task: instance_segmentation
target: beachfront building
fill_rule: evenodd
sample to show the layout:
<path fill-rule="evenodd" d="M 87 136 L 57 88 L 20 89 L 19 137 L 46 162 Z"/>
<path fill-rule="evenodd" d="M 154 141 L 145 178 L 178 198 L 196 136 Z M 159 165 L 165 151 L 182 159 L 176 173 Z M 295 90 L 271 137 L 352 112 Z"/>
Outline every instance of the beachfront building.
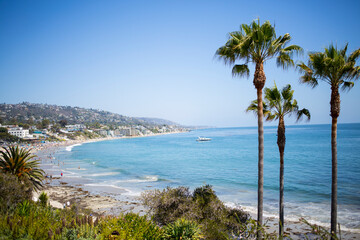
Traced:
<path fill-rule="evenodd" d="M 12 135 L 20 138 L 24 138 L 28 136 L 29 134 L 29 130 L 25 129 L 24 129 L 21 127 L 13 127 L 15 128 L 10 128 L 8 129 L 8 133 Z"/>
<path fill-rule="evenodd" d="M 66 125 L 65 127 L 68 132 L 72 132 L 85 130 L 86 128 L 87 127 L 83 124 L 75 124 L 73 125 Z"/>

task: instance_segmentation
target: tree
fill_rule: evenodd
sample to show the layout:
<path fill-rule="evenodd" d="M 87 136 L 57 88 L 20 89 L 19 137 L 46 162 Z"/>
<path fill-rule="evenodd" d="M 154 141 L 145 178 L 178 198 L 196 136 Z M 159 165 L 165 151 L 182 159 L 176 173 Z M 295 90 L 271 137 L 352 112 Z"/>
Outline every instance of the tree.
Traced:
<path fill-rule="evenodd" d="M 42 129 L 47 129 L 50 123 L 51 122 L 47 119 L 43 119 L 45 120 L 42 120 L 41 125 L 42 125 Z"/>
<path fill-rule="evenodd" d="M 292 90 L 290 84 L 286 85 L 280 92 L 276 85 L 272 88 L 265 88 L 265 94 L 263 106 L 263 113 L 266 121 L 278 120 L 277 140 L 277 144 L 279 149 L 280 159 L 280 179 L 279 184 L 280 188 L 279 201 L 279 235 L 281 239 L 284 233 L 284 153 L 286 140 L 285 133 L 285 124 L 284 117 L 287 115 L 297 114 L 297 121 L 301 119 L 304 115 L 310 120 L 310 113 L 306 108 L 299 110 L 297 102 L 293 97 L 294 90 Z M 258 108 L 257 103 L 255 99 L 247 109 L 246 112 L 252 111 L 257 113 Z"/>
<path fill-rule="evenodd" d="M 335 235 L 336 234 L 337 218 L 337 120 L 340 114 L 340 98 L 339 87 L 343 90 L 349 90 L 354 86 L 354 82 L 351 81 L 360 79 L 360 66 L 355 66 L 360 54 L 360 48 L 356 50 L 349 55 L 346 55 L 348 44 L 346 44 L 344 48 L 339 50 L 331 44 L 324 52 L 308 53 L 309 60 L 307 65 L 303 62 L 298 65 L 301 73 L 303 74 L 300 79 L 301 82 L 309 85 L 313 88 L 317 86 L 320 80 L 330 85 L 331 87 L 330 114 L 332 119 L 331 138 L 332 166 L 331 216 L 331 233 Z"/>
<path fill-rule="evenodd" d="M 261 25 L 259 20 L 257 21 L 253 21 L 250 25 L 242 24 L 240 31 L 236 31 L 229 34 L 230 37 L 226 44 L 218 49 L 216 53 L 220 59 L 224 60 L 226 64 L 233 64 L 238 60 L 244 61 L 244 64 L 235 64 L 232 69 L 232 76 L 249 77 L 249 72 L 248 64 L 251 63 L 255 64 L 255 70 L 253 82 L 254 85 L 257 90 L 258 112 L 258 220 L 258 224 L 263 225 L 263 160 L 264 144 L 263 127 L 262 90 L 266 82 L 266 78 L 263 67 L 265 62 L 270 59 L 276 57 L 277 65 L 286 68 L 294 65 L 292 58 L 293 54 L 302 51 L 300 47 L 296 45 L 287 46 L 292 37 L 288 33 L 283 36 L 276 37 L 275 28 L 267 21 Z M 261 232 L 258 230 L 258 238 L 261 238 Z"/>
<path fill-rule="evenodd" d="M 66 119 L 63 119 L 59 121 L 59 123 L 61 127 L 66 127 L 64 126 L 68 125 L 68 123 Z"/>
<path fill-rule="evenodd" d="M 35 189 L 39 190 L 42 186 L 42 181 L 44 177 L 44 172 L 40 167 L 39 169 L 39 164 L 38 160 L 33 160 L 36 156 L 31 153 L 31 149 L 27 150 L 23 148 L 19 148 L 18 146 L 11 146 L 0 151 L 0 170 L 5 173 L 9 173 L 17 176 L 20 181 L 24 181 L 29 180 Z"/>

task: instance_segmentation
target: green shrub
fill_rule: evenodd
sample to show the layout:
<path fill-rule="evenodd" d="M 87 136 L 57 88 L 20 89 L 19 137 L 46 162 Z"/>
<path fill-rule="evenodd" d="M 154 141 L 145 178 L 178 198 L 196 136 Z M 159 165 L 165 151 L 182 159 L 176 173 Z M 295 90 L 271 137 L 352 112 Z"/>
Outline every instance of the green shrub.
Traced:
<path fill-rule="evenodd" d="M 48 204 L 49 198 L 45 192 L 41 192 L 41 194 L 39 196 L 39 204 L 44 207 L 46 207 Z"/>
<path fill-rule="evenodd" d="M 17 177 L 11 174 L 4 173 L 0 172 L 0 212 L 4 213 L 9 212 L 13 210 L 17 207 L 19 203 L 23 202 L 25 200 L 31 200 L 32 196 L 32 188 L 30 182 L 25 180 L 22 184 Z"/>
<path fill-rule="evenodd" d="M 194 221 L 198 224 L 202 226 L 202 232 L 205 239 L 226 239 L 234 232 L 241 230 L 249 218 L 249 215 L 241 210 L 237 209 L 232 209 L 225 206 L 218 198 L 210 185 L 206 185 L 195 189 L 192 194 L 187 187 L 172 188 L 168 187 L 162 191 L 156 190 L 145 192 L 142 196 L 143 204 L 148 207 L 154 219 L 158 224 L 163 225 L 170 224 L 181 218 Z"/>
<path fill-rule="evenodd" d="M 166 225 L 175 221 L 179 218 L 183 217 L 188 213 L 192 211 L 190 211 L 192 204 L 192 196 L 188 187 L 184 187 L 172 188 L 168 187 L 162 191 L 158 190 L 148 191 L 142 194 L 142 198 L 143 204 L 149 208 L 152 214 L 154 221 L 161 225 Z"/>
<path fill-rule="evenodd" d="M 186 240 L 194 240 L 201 239 L 202 237 L 200 228 L 198 224 L 193 221 L 190 221 L 182 218 L 177 220 L 173 223 L 168 224 L 164 229 L 166 238 L 170 240 L 181 240 L 179 239 Z"/>
<path fill-rule="evenodd" d="M 111 235 L 112 239 L 125 239 L 138 240 L 149 239 L 147 240 L 164 239 L 164 231 L 153 222 L 151 220 L 147 220 L 146 216 L 140 216 L 137 214 L 132 213 L 128 213 L 117 218 L 113 217 L 108 217 L 100 221 L 99 226 L 99 230 L 102 239 L 109 239 Z"/>

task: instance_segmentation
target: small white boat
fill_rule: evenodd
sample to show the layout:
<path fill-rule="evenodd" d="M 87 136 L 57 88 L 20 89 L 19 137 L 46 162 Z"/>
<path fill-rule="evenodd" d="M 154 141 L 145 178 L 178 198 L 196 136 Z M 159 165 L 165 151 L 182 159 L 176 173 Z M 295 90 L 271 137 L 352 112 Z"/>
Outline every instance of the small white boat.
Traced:
<path fill-rule="evenodd" d="M 201 137 L 197 137 L 199 138 L 195 141 L 211 141 L 211 138 Z"/>

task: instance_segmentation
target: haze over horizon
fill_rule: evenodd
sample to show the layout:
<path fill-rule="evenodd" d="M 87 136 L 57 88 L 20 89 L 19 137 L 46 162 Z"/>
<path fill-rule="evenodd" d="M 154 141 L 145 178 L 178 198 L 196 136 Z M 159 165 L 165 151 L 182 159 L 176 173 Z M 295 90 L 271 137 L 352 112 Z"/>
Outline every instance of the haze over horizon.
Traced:
<path fill-rule="evenodd" d="M 303 1 L 302 4 L 279 1 L 275 4 L 265 1 L 250 2 L 242 1 L 105 1 L 18 1 L 0 0 L 0 82 L 3 90 L 0 96 L 0 103 L 17 103 L 24 102 L 74 106 L 99 109 L 133 117 L 147 117 L 162 118 L 185 125 L 201 125 L 223 127 L 256 126 L 257 122 L 253 114 L 244 112 L 246 108 L 256 97 L 256 91 L 252 83 L 254 66 L 250 65 L 250 78 L 232 78 L 231 68 L 214 57 L 215 51 L 227 41 L 229 32 L 238 30 L 242 23 L 248 24 L 259 16 L 261 22 L 268 20 L 275 25 L 277 35 L 288 33 L 292 36 L 291 44 L 301 45 L 305 53 L 296 60 L 305 61 L 308 51 L 321 51 L 332 42 L 341 48 L 349 42 L 348 54 L 360 47 L 359 17 L 360 1 Z M 301 108 L 308 108 L 313 116 L 309 124 L 330 124 L 330 87 L 322 82 L 314 89 L 298 83 L 299 73 L 292 69 L 285 71 L 276 67 L 274 59 L 265 64 L 266 87 L 272 87 L 275 79 L 278 88 L 290 83 L 295 91 L 294 96 Z M 355 87 L 348 92 L 341 92 L 341 109 L 339 123 L 359 122 L 360 116 L 360 99 L 360 82 L 355 82 Z M 286 119 L 286 124 L 294 124 L 296 119 Z"/>

